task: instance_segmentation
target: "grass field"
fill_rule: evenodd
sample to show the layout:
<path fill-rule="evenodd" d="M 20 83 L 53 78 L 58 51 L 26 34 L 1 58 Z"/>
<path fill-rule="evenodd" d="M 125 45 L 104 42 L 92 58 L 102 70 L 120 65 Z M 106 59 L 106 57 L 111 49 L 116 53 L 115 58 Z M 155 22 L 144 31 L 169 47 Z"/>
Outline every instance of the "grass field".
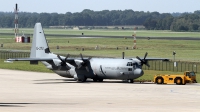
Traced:
<path fill-rule="evenodd" d="M 133 32 L 134 34 L 133 30 L 79 30 L 61 29 L 44 29 L 45 34 L 53 34 L 70 35 L 82 35 L 83 32 L 85 36 L 86 35 L 90 35 L 107 36 L 132 36 Z M 137 30 L 136 33 L 138 37 L 171 37 L 196 37 L 200 38 L 200 33 L 198 32 L 174 32 L 167 30 L 148 30 Z M 23 30 L 24 34 L 28 35 L 28 36 L 33 34 L 33 28 L 20 28 L 19 33 L 22 33 Z M 0 28 L 0 33 L 13 33 L 14 36 L 14 30 L 11 28 Z M 4 36 L 0 36 L 1 39 Z M 12 36 L 9 37 L 13 38 Z"/>
<path fill-rule="evenodd" d="M 132 50 L 133 44 L 133 40 L 131 39 L 117 38 L 47 38 L 51 52 L 63 54 L 67 54 L 68 53 L 74 55 L 78 55 L 81 53 L 84 55 L 94 56 L 115 57 L 120 57 L 122 56 L 122 52 L 125 52 L 125 56 L 128 57 L 134 57 L 138 56 L 143 57 L 143 56 L 147 51 L 148 53 L 148 57 L 157 57 L 168 58 L 172 60 L 174 59 L 174 58 L 171 52 L 176 51 L 176 55 L 175 59 L 179 61 L 188 61 L 199 62 L 200 53 L 199 49 L 200 47 L 199 41 L 191 40 L 153 40 L 141 39 L 137 39 L 137 49 Z M 30 51 L 31 44 L 29 43 L 20 44 L 22 43 L 16 43 L 15 44 L 14 39 L 9 38 L 11 39 L 1 39 L 1 43 L 3 43 L 5 47 L 0 47 L 1 50 L 11 50 L 9 49 L 21 50 Z M 95 46 L 99 45 L 99 50 L 95 50 Z M 127 50 L 124 48 L 128 47 L 128 49 Z M 59 46 L 59 49 L 57 49 L 57 46 Z M 82 48 L 84 48 L 84 51 L 82 51 Z"/>
<path fill-rule="evenodd" d="M 57 38 L 53 36 L 47 36 L 48 43 L 50 48 L 51 52 L 55 53 L 66 54 L 68 53 L 72 55 L 78 55 L 82 52 L 83 56 L 112 57 L 121 57 L 123 52 L 125 52 L 125 57 L 128 58 L 139 56 L 142 57 L 144 56 L 145 52 L 148 52 L 148 57 L 155 58 L 153 57 L 164 58 L 169 58 L 170 60 L 174 60 L 172 53 L 174 50 L 177 53 L 175 57 L 176 61 L 181 61 L 200 62 L 200 52 L 199 50 L 200 46 L 199 41 L 193 40 L 159 40 L 149 39 L 151 40 L 137 38 L 137 49 L 132 50 L 133 43 L 133 39 L 129 38 L 125 39 L 126 38 L 75 38 L 65 37 Z M 79 31 L 60 29 L 44 29 L 46 34 L 56 34 L 77 35 L 81 35 L 83 33 L 87 35 L 122 36 L 124 37 L 132 35 L 133 31 L 123 30 L 79 30 Z M 137 31 L 137 36 L 158 37 L 195 37 L 200 38 L 200 33 L 190 32 L 182 32 L 160 31 Z M 9 35 L 0 35 L 0 44 L 3 44 L 3 47 L 0 47 L 0 50 L 4 50 L 8 51 L 13 50 L 17 50 L 30 51 L 31 45 L 30 43 L 15 43 L 13 37 Z M 5 64 L 2 59 L 0 63 L 0 68 L 9 69 L 26 70 L 31 71 L 52 72 L 44 67 L 41 63 L 37 66 L 29 65 L 29 62 L 16 62 L 12 64 Z M 145 75 L 139 78 L 140 79 L 152 80 L 153 75 L 157 74 L 174 73 L 169 71 L 161 71 L 145 70 Z M 13 29 L 0 29 L 0 33 L 13 33 Z M 22 29 L 26 35 L 32 34 L 33 29 Z M 95 46 L 99 45 L 99 50 L 95 50 Z M 59 46 L 59 49 L 56 48 Z M 128 49 L 124 48 L 128 47 Z M 84 51 L 82 50 L 84 47 Z M 199 78 L 198 79 L 200 82 Z"/>

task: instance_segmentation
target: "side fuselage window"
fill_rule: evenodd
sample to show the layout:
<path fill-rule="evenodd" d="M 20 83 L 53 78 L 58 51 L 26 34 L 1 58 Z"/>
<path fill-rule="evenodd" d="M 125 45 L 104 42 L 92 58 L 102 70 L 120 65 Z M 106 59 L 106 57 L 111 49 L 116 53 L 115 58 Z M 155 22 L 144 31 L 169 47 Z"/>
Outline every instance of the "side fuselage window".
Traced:
<path fill-rule="evenodd" d="M 132 68 L 128 68 L 128 71 L 132 71 Z"/>

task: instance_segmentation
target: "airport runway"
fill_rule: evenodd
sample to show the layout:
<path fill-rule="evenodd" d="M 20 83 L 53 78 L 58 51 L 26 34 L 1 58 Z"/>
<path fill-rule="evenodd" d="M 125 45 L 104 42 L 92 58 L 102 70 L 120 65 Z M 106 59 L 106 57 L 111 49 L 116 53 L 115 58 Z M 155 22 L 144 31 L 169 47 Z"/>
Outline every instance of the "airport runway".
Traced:
<path fill-rule="evenodd" d="M 168 112 L 166 111 L 175 112 L 186 112 L 190 111 L 195 112 L 200 112 L 200 84 L 174 85 L 158 85 L 149 83 L 143 84 L 135 83 L 131 84 L 116 80 L 107 80 L 101 83 L 95 82 L 90 81 L 85 83 L 78 83 L 71 79 L 63 78 L 53 73 L 43 73 L 9 70 L 0 69 L 0 112 L 71 112 L 86 112 L 106 112 L 110 111 L 119 112 L 128 112 L 132 111 L 137 112 Z"/>

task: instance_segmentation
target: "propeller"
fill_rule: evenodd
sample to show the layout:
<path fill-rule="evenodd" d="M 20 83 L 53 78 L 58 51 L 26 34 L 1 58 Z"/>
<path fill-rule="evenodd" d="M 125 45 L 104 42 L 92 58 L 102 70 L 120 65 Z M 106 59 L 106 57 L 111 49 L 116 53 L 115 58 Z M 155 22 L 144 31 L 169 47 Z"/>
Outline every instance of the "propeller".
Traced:
<path fill-rule="evenodd" d="M 82 66 L 86 68 L 87 72 L 89 72 L 89 69 L 87 65 L 88 65 L 88 61 L 93 57 L 90 57 L 86 60 L 84 60 L 82 54 L 80 52 L 80 55 L 82 62 L 81 64 L 80 62 L 81 66 L 78 65 L 78 69 Z"/>
<path fill-rule="evenodd" d="M 70 55 L 71 54 L 67 54 L 66 58 L 64 60 L 59 56 L 61 55 L 57 55 L 57 56 L 61 61 L 60 65 L 61 63 L 61 67 L 58 69 L 62 69 L 60 68 L 65 66 L 67 69 L 68 70 L 72 68 L 70 67 L 66 64 L 67 59 Z"/>
<path fill-rule="evenodd" d="M 137 56 L 136 57 L 139 61 L 140 59 L 142 66 L 144 64 L 149 67 L 151 66 L 149 65 L 147 60 L 146 59 L 146 58 L 148 54 L 146 51 L 144 58 L 145 59 L 142 59 Z"/>

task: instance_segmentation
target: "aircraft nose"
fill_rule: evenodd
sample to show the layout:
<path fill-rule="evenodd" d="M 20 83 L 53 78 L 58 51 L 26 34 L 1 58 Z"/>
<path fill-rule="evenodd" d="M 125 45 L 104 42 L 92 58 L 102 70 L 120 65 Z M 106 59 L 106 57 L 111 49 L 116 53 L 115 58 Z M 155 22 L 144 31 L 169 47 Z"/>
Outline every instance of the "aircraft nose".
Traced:
<path fill-rule="evenodd" d="M 135 75 L 140 75 L 141 77 L 144 73 L 142 69 L 135 69 L 134 72 Z"/>

